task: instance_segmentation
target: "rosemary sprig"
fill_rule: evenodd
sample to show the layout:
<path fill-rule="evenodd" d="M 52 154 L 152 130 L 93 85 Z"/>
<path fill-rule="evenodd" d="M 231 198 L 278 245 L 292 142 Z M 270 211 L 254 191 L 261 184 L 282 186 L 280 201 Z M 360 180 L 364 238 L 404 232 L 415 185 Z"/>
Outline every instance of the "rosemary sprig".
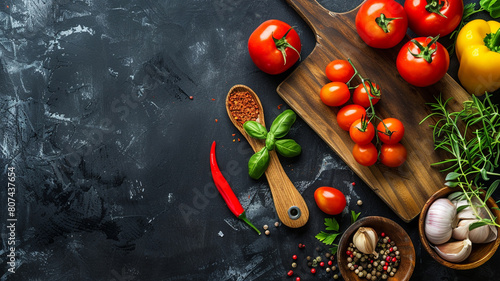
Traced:
<path fill-rule="evenodd" d="M 483 100 L 473 95 L 471 100 L 464 102 L 462 111 L 448 112 L 447 105 L 451 98 L 443 101 L 441 97 L 436 98 L 436 102 L 429 104 L 433 112 L 423 119 L 420 124 L 432 117 L 438 117 L 436 124 L 432 125 L 435 150 L 445 150 L 451 157 L 431 165 L 445 165 L 441 172 L 447 172 L 445 185 L 452 187 L 460 187 L 465 197 L 479 221 L 474 227 L 488 224 L 500 227 L 492 213 L 488 211 L 489 217 L 485 218 L 480 217 L 477 208 L 486 207 L 486 202 L 499 185 L 500 180 L 494 180 L 487 189 L 482 183 L 490 180 L 490 176 L 500 176 L 495 170 L 500 166 L 500 116 L 498 106 L 491 102 L 490 95 L 486 93 Z M 478 199 L 479 204 L 472 204 L 473 197 Z M 485 195 L 483 200 L 481 194 Z"/>

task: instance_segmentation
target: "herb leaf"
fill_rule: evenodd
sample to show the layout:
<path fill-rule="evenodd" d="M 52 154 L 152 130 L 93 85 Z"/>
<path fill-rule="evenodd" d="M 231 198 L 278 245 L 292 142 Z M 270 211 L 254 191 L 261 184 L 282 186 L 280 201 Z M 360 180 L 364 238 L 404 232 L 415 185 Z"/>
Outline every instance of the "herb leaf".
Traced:
<path fill-rule="evenodd" d="M 255 121 L 246 121 L 243 125 L 243 127 L 246 133 L 252 137 L 259 139 L 265 139 L 267 136 L 267 131 L 265 127 L 261 124 Z"/>
<path fill-rule="evenodd" d="M 273 122 L 270 128 L 269 132 L 275 133 L 274 134 L 276 139 L 277 138 L 281 138 L 285 136 L 288 132 L 295 121 L 296 119 L 296 115 L 292 110 L 288 109 L 287 109 L 277 116 L 275 120 Z"/>
<path fill-rule="evenodd" d="M 351 212 L 351 224 L 357 221 L 358 217 L 360 216 L 361 212 L 357 213 L 355 213 L 352 209 Z"/>
<path fill-rule="evenodd" d="M 254 179 L 258 179 L 263 175 L 267 168 L 269 164 L 269 154 L 268 149 L 264 146 L 260 151 L 251 156 L 249 160 L 248 165 L 249 176 Z"/>
<path fill-rule="evenodd" d="M 489 12 L 491 17 L 496 18 L 500 17 L 500 1 L 496 0 L 481 0 L 480 2 L 480 6 L 485 10 Z"/>
<path fill-rule="evenodd" d="M 276 151 L 281 155 L 287 157 L 293 157 L 298 156 L 301 152 L 301 146 L 292 139 L 284 139 L 280 140 L 277 140 L 275 144 L 276 146 Z"/>
<path fill-rule="evenodd" d="M 326 230 L 330 230 L 337 231 L 339 230 L 339 225 L 335 218 L 325 218 L 324 221 L 325 227 L 326 225 Z"/>
<path fill-rule="evenodd" d="M 340 233 L 329 233 L 322 231 L 316 235 L 315 238 L 327 245 L 331 245 Z"/>

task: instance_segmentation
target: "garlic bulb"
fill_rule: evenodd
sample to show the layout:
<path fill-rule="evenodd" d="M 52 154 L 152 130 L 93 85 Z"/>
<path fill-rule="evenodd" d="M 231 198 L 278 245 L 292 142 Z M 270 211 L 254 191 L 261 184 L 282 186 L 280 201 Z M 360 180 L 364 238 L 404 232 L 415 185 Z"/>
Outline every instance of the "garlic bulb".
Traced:
<path fill-rule="evenodd" d="M 353 242 L 357 249 L 363 253 L 366 254 L 374 254 L 376 258 L 377 256 L 378 258 L 378 254 L 375 250 L 378 240 L 378 236 L 376 232 L 373 228 L 367 227 L 360 227 L 356 232 L 353 237 Z"/>
<path fill-rule="evenodd" d="M 468 239 L 464 239 L 466 240 L 446 243 L 441 245 L 435 246 L 434 247 L 437 253 L 444 259 L 451 262 L 458 263 L 464 261 L 470 255 L 472 248 L 472 242 Z"/>
<path fill-rule="evenodd" d="M 435 200 L 429 208 L 425 220 L 425 224 L 424 231 L 427 238 L 430 242 L 437 245 L 442 244 L 446 242 L 451 238 L 452 234 L 453 225 L 455 222 L 456 210 L 455 206 L 449 199 L 445 198 L 440 198 Z"/>

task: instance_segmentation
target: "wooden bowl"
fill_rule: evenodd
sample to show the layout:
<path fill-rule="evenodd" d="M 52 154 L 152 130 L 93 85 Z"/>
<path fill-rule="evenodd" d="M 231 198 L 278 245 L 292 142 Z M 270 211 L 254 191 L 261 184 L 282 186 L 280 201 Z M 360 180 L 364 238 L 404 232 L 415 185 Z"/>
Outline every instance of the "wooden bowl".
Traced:
<path fill-rule="evenodd" d="M 383 217 L 375 216 L 369 216 L 361 219 L 352 224 L 343 234 L 340 240 L 337 255 L 338 266 L 342 275 L 345 280 L 368 280 L 365 278 L 360 278 L 352 271 L 347 267 L 347 256 L 346 252 L 349 245 L 352 241 L 354 234 L 359 227 L 370 227 L 374 229 L 380 237 L 380 233 L 384 232 L 395 242 L 401 254 L 401 261 L 396 274 L 388 279 L 394 281 L 409 280 L 415 267 L 415 261 L 416 257 L 413 244 L 409 236 L 403 228 L 392 220 Z"/>
<path fill-rule="evenodd" d="M 433 259 L 445 266 L 453 269 L 464 270 L 475 268 L 483 264 L 493 256 L 500 243 L 500 235 L 498 235 L 496 240 L 485 244 L 472 244 L 472 251 L 469 257 L 461 263 L 453 263 L 445 260 L 438 255 L 431 246 L 425 235 L 424 229 L 425 225 L 425 217 L 430 206 L 436 199 L 446 197 L 451 193 L 458 190 L 446 187 L 439 190 L 430 197 L 425 204 L 420 215 L 419 222 L 419 235 L 423 246 Z M 496 222 L 500 224 L 500 211 L 493 198 L 489 198 L 487 205 L 489 206 L 490 210 L 496 218 Z"/>

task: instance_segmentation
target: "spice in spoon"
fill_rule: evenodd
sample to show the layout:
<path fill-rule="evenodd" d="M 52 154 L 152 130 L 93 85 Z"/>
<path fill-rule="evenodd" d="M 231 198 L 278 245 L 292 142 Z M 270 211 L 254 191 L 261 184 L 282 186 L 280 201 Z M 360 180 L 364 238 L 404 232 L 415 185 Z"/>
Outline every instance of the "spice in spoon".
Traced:
<path fill-rule="evenodd" d="M 212 176 L 214 181 L 215 185 L 225 201 L 227 205 L 231 211 L 237 218 L 242 220 L 255 230 L 260 236 L 261 233 L 246 217 L 245 211 L 242 206 L 238 199 L 232 190 L 227 181 L 224 177 L 219 169 L 218 165 L 216 160 L 215 151 L 216 142 L 214 141 L 211 146 L 210 159 L 210 164 Z"/>
<path fill-rule="evenodd" d="M 246 91 L 238 92 L 234 91 L 229 95 L 228 100 L 229 110 L 234 119 L 240 124 L 243 125 L 247 121 L 256 121 L 258 117 L 259 113 L 259 104 L 255 99 L 250 92 Z"/>

